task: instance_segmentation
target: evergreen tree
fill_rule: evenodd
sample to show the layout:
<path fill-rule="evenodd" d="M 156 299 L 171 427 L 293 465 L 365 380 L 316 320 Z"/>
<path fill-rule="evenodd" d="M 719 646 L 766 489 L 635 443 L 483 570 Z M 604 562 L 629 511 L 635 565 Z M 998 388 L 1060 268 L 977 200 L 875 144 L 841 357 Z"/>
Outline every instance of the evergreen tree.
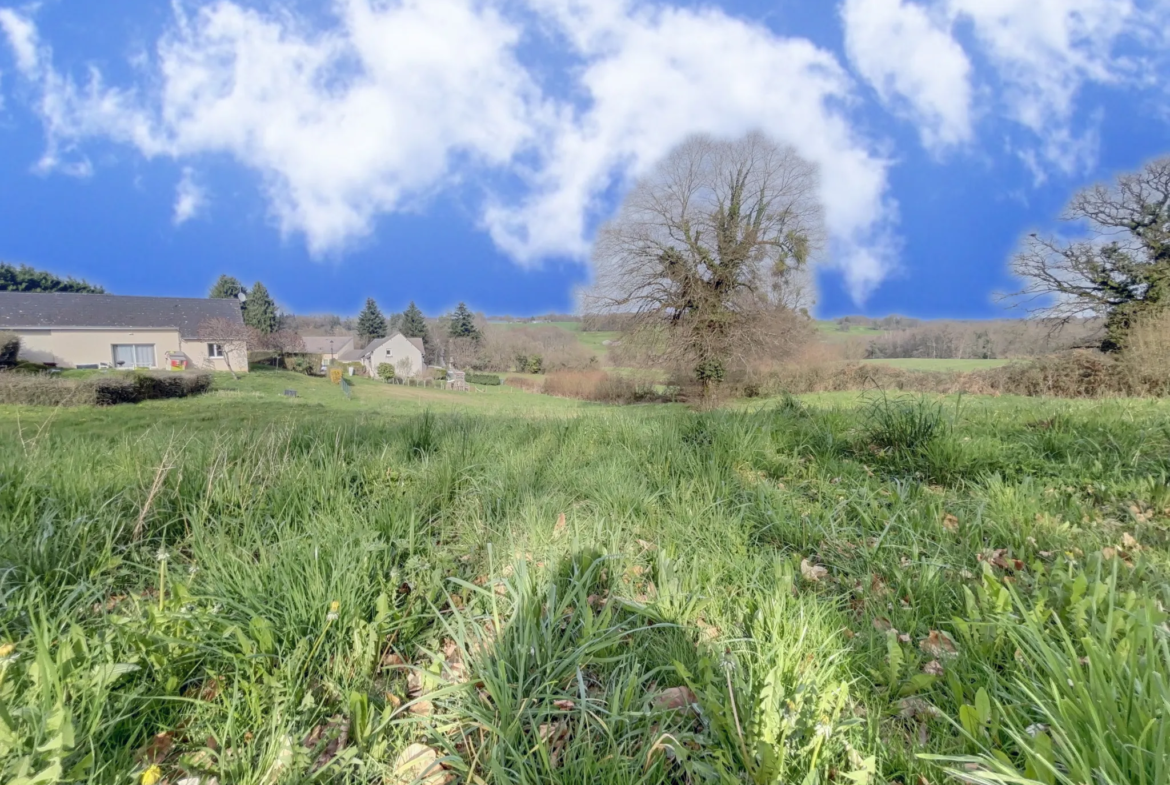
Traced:
<path fill-rule="evenodd" d="M 276 331 L 279 327 L 280 318 L 275 303 L 262 283 L 256 282 L 248 294 L 243 310 L 244 323 L 266 336 Z"/>
<path fill-rule="evenodd" d="M 387 333 L 387 327 L 386 320 L 373 298 L 368 298 L 365 306 L 358 318 L 357 331 L 359 338 L 369 341 L 386 337 Z"/>
<path fill-rule="evenodd" d="M 248 294 L 238 279 L 228 275 L 221 275 L 213 286 L 209 294 L 209 298 L 222 299 L 226 299 L 237 298 L 240 293 Z"/>
<path fill-rule="evenodd" d="M 55 292 L 105 294 L 105 289 L 72 278 L 63 279 L 48 272 L 37 270 L 26 265 L 15 266 L 10 264 L 0 263 L 0 291 L 47 293 Z"/>
<path fill-rule="evenodd" d="M 463 302 L 460 302 L 451 317 L 449 332 L 452 338 L 470 338 L 478 341 L 481 333 L 474 323 L 474 316 Z"/>
<path fill-rule="evenodd" d="M 429 331 L 423 314 L 412 300 L 407 309 L 403 312 L 400 330 L 405 337 L 415 337 L 423 339 L 424 343 L 429 343 Z"/>

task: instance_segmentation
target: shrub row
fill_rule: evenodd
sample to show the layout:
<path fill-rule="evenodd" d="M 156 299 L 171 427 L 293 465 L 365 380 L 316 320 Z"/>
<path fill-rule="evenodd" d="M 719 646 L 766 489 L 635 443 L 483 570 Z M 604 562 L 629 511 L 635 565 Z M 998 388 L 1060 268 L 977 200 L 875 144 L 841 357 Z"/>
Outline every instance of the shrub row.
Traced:
<path fill-rule="evenodd" d="M 504 385 L 512 387 L 529 392 L 540 393 L 544 386 L 540 380 L 523 377 L 511 376 L 504 379 Z"/>
<path fill-rule="evenodd" d="M 679 394 L 678 388 L 669 386 L 661 388 L 652 382 L 599 371 L 566 371 L 549 374 L 545 379 L 543 390 L 545 394 L 561 397 L 616 404 L 626 404 L 652 402 L 662 402 L 678 400 Z"/>
<path fill-rule="evenodd" d="M 486 374 L 468 373 L 466 376 L 466 382 L 470 384 L 475 384 L 483 386 L 501 386 L 501 377 L 494 374 Z"/>
<path fill-rule="evenodd" d="M 779 368 L 757 383 L 766 394 L 827 392 L 874 388 L 949 394 L 961 392 L 969 394 L 1039 396 L 1067 398 L 1170 396 L 1170 376 L 1142 368 L 1138 364 L 1095 351 L 1072 351 L 1009 364 L 1003 367 L 966 372 L 946 372 L 907 370 L 876 364 L 840 363 L 801 364 Z"/>
<path fill-rule="evenodd" d="M 213 377 L 206 373 L 164 374 L 135 373 L 131 374 L 115 374 L 76 379 L 63 378 L 57 375 L 4 372 L 0 374 L 0 403 L 49 406 L 91 405 L 104 406 L 158 399 L 179 398 L 201 394 L 211 390 Z"/>

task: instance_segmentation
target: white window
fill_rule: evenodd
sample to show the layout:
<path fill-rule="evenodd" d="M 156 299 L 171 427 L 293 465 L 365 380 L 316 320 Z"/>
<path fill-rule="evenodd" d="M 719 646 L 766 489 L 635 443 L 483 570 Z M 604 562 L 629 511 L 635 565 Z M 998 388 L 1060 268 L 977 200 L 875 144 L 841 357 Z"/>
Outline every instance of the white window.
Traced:
<path fill-rule="evenodd" d="M 122 345 L 113 345 L 113 357 L 115 368 L 155 368 L 155 348 L 153 344 L 124 344 Z"/>
<path fill-rule="evenodd" d="M 386 349 L 385 354 L 388 357 L 392 357 L 392 350 L 390 349 Z"/>
<path fill-rule="evenodd" d="M 224 353 L 222 345 L 215 343 L 207 343 L 208 357 L 211 358 L 224 358 Z"/>

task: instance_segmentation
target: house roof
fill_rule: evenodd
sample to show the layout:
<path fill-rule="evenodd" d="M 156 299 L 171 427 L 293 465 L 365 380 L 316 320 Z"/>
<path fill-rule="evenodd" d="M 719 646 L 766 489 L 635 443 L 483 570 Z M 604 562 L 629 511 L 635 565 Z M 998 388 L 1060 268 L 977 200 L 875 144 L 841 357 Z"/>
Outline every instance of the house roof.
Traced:
<path fill-rule="evenodd" d="M 234 299 L 216 299 L 128 296 L 97 294 L 0 292 L 0 329 L 60 329 L 69 328 L 92 329 L 177 329 L 183 339 L 198 339 L 200 324 L 212 319 L 225 319 L 242 324 L 240 302 Z"/>
<path fill-rule="evenodd" d="M 410 337 L 406 339 L 413 345 L 421 352 L 425 354 L 425 347 L 424 343 L 421 338 L 415 337 Z"/>
<path fill-rule="evenodd" d="M 340 336 L 319 336 L 315 337 L 301 336 L 305 346 L 304 352 L 310 354 L 328 354 L 333 353 L 338 355 L 353 347 L 353 336 Z"/>
<path fill-rule="evenodd" d="M 341 362 L 360 362 L 363 358 L 365 354 L 365 349 L 348 349 L 337 354 L 336 359 Z"/>

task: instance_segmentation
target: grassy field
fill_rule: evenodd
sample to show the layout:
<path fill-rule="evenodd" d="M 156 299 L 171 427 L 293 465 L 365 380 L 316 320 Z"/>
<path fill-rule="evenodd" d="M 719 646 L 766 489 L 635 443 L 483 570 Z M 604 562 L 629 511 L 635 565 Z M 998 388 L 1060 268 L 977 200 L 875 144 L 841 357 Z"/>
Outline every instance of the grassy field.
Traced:
<path fill-rule="evenodd" d="M 909 370 L 944 372 L 957 371 L 970 371 L 1000 367 L 1008 364 L 1011 360 L 991 359 L 933 359 L 900 358 L 896 359 L 878 359 L 862 361 L 867 363 L 878 364 Z"/>
<path fill-rule="evenodd" d="M 350 401 L 325 381 L 272 372 L 251 375 L 202 398 L 99 410 L 0 408 L 0 783 L 344 783 L 944 783 L 957 771 L 970 782 L 1163 783 L 1170 767 L 1170 587 L 1170 404 L 1150 401 L 1068 402 L 1006 399 L 917 399 L 839 394 L 760 402 L 710 414 L 656 406 L 607 409 L 501 389 L 469 396 L 359 382 Z"/>
<path fill-rule="evenodd" d="M 604 342 L 619 340 L 621 332 L 600 332 L 582 331 L 582 322 L 574 321 L 565 322 L 517 323 L 494 323 L 493 326 L 509 329 L 521 330 L 536 327 L 552 326 L 573 333 L 579 343 L 598 357 L 599 361 L 603 367 L 608 366 L 608 349 Z"/>

